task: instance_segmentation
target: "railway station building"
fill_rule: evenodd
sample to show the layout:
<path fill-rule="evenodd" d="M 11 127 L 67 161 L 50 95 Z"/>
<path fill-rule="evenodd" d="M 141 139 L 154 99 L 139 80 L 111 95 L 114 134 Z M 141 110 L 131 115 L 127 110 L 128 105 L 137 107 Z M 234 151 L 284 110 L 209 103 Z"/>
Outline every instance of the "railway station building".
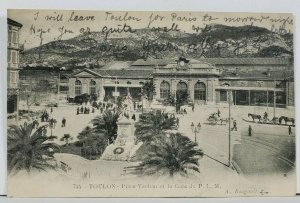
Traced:
<path fill-rule="evenodd" d="M 145 60 L 141 59 L 133 62 L 113 62 L 99 69 L 87 69 L 81 70 L 70 76 L 68 82 L 69 90 L 67 94 L 69 98 L 73 98 L 78 95 L 85 94 L 96 94 L 100 100 L 108 100 L 114 98 L 116 92 L 116 96 L 124 96 L 130 94 L 133 99 L 139 101 L 141 98 L 142 85 L 147 81 L 153 81 L 155 88 L 155 94 L 154 99 L 158 101 L 162 101 L 179 90 L 188 92 L 190 102 L 201 105 L 212 104 L 222 104 L 226 103 L 231 99 L 234 105 L 257 106 L 273 106 L 285 108 L 290 106 L 294 106 L 294 79 L 293 62 L 291 58 L 209 58 L 189 59 L 182 57 L 174 59 L 149 59 Z"/>

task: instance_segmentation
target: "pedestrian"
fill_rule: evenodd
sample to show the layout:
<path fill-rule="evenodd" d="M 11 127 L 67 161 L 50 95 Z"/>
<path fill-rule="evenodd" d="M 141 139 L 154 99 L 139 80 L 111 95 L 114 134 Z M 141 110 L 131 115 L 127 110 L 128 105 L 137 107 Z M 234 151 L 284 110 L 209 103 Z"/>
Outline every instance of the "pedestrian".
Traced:
<path fill-rule="evenodd" d="M 45 114 L 45 118 L 46 122 L 48 122 L 49 116 L 49 115 L 46 110 Z"/>
<path fill-rule="evenodd" d="M 233 122 L 233 128 L 230 130 L 233 131 L 233 130 L 237 131 L 237 123 L 235 119 Z"/>
<path fill-rule="evenodd" d="M 184 114 L 188 114 L 187 113 L 186 109 L 183 110 Z"/>
<path fill-rule="evenodd" d="M 248 136 L 252 136 L 252 129 L 251 125 L 249 125 L 248 130 Z"/>
<path fill-rule="evenodd" d="M 219 118 L 220 116 L 220 110 L 218 108 L 217 114 Z"/>
<path fill-rule="evenodd" d="M 84 111 L 84 109 L 82 105 L 81 108 L 81 115 Z"/>
<path fill-rule="evenodd" d="M 65 127 L 66 123 L 66 121 L 65 117 L 63 117 L 62 122 L 62 127 Z"/>
<path fill-rule="evenodd" d="M 268 119 L 268 113 L 266 112 L 265 111 L 263 119 L 266 120 Z"/>
<path fill-rule="evenodd" d="M 192 110 L 194 113 L 194 104 L 192 104 Z"/>
<path fill-rule="evenodd" d="M 290 136 L 292 133 L 292 129 L 290 125 L 289 124 L 288 130 Z"/>
<path fill-rule="evenodd" d="M 177 129 L 179 126 L 179 118 L 177 116 L 176 121 Z"/>
<path fill-rule="evenodd" d="M 78 106 L 77 111 L 77 115 L 79 115 L 79 112 L 80 110 Z"/>
<path fill-rule="evenodd" d="M 136 118 L 135 114 L 134 113 L 132 116 L 132 118 L 135 122 Z"/>
<path fill-rule="evenodd" d="M 53 107 L 51 107 L 50 112 L 51 110 L 51 115 L 53 111 Z"/>

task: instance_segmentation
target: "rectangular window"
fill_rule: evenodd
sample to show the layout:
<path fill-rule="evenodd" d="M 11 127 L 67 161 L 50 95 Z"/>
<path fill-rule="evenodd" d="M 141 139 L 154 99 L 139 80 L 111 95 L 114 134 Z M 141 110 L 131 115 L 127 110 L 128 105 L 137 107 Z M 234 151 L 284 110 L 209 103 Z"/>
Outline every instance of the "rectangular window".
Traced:
<path fill-rule="evenodd" d="M 12 41 L 12 31 L 9 31 L 8 36 L 8 43 L 11 43 Z"/>
<path fill-rule="evenodd" d="M 17 38 L 17 32 L 13 31 L 12 34 L 12 43 L 17 43 L 18 39 Z"/>
<path fill-rule="evenodd" d="M 225 90 L 220 90 L 220 101 L 225 102 L 227 101 L 227 91 Z"/>
<path fill-rule="evenodd" d="M 11 62 L 14 63 L 18 63 L 18 52 L 16 51 L 12 51 L 11 55 L 12 53 L 12 58 Z"/>
<path fill-rule="evenodd" d="M 9 77 L 10 81 L 10 84 L 15 85 L 17 82 L 17 73 L 15 71 L 11 71 L 10 74 L 10 79 Z"/>
<path fill-rule="evenodd" d="M 10 63 L 11 61 L 11 50 L 8 50 L 7 55 L 7 62 Z"/>

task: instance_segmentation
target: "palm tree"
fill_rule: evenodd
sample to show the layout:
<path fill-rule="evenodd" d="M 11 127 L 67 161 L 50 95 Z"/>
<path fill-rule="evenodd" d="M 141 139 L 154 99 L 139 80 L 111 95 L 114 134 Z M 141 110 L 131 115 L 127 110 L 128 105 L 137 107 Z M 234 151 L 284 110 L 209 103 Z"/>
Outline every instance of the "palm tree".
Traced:
<path fill-rule="evenodd" d="M 167 105 L 170 105 L 175 106 L 176 110 L 177 113 L 180 109 L 180 107 L 188 103 L 189 99 L 189 95 L 187 91 L 177 90 L 176 93 L 176 99 L 175 101 L 175 96 L 174 94 L 170 94 L 166 101 Z"/>
<path fill-rule="evenodd" d="M 139 121 L 135 124 L 136 129 L 135 133 L 138 141 L 139 140 L 144 142 L 148 142 L 150 141 L 156 136 L 167 130 L 171 130 L 175 125 L 176 121 L 175 117 L 169 117 L 168 114 L 161 111 L 152 112 L 154 111 L 151 112 L 142 114 L 140 117 Z"/>
<path fill-rule="evenodd" d="M 142 88 L 142 92 L 143 96 L 146 96 L 149 101 L 152 101 L 153 100 L 153 96 L 155 93 L 155 86 L 152 80 L 151 81 L 147 81 L 143 84 Z"/>
<path fill-rule="evenodd" d="M 169 134 L 169 136 L 164 135 L 156 137 L 156 138 L 149 149 L 149 151 L 143 158 L 142 165 L 142 174 L 145 175 L 159 175 L 157 176 L 166 175 L 172 177 L 178 174 L 186 177 L 195 172 L 200 173 L 199 168 L 199 160 L 203 155 L 202 149 L 198 148 L 197 143 L 193 142 L 187 137 L 184 136 L 179 133 L 174 134 Z"/>
<path fill-rule="evenodd" d="M 48 168 L 53 168 L 55 167 L 48 163 L 48 160 L 53 159 L 53 155 L 56 150 L 59 150 L 59 146 L 53 143 L 49 143 L 50 140 L 56 138 L 56 136 L 47 136 L 47 130 L 46 132 L 47 125 L 41 126 L 35 130 L 35 123 L 31 123 L 27 124 L 26 121 L 24 124 L 19 126 L 15 125 L 10 126 L 8 130 L 8 139 L 7 143 L 8 157 L 8 169 L 9 173 L 13 171 L 16 173 L 21 170 L 25 170 L 29 172 L 34 168 L 40 170 L 44 170 L 44 171 Z"/>
<path fill-rule="evenodd" d="M 91 121 L 94 127 L 93 129 L 95 133 L 104 133 L 107 138 L 109 142 L 109 143 L 113 143 L 117 136 L 117 122 L 121 113 L 118 109 L 114 111 L 110 110 L 106 110 L 102 115 L 98 116 Z"/>

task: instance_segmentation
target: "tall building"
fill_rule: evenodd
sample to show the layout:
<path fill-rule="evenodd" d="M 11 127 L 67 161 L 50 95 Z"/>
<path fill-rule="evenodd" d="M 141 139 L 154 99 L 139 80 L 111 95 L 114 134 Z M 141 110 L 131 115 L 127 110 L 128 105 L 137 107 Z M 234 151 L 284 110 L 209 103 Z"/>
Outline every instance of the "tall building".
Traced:
<path fill-rule="evenodd" d="M 7 89 L 8 87 L 7 111 L 8 115 L 9 115 L 15 114 L 17 119 L 18 115 L 18 108 L 19 86 L 19 55 L 21 50 L 21 46 L 19 43 L 19 33 L 23 25 L 13 20 L 8 18 L 7 20 L 8 32 L 7 54 L 7 64 L 8 62 L 7 71 Z"/>

